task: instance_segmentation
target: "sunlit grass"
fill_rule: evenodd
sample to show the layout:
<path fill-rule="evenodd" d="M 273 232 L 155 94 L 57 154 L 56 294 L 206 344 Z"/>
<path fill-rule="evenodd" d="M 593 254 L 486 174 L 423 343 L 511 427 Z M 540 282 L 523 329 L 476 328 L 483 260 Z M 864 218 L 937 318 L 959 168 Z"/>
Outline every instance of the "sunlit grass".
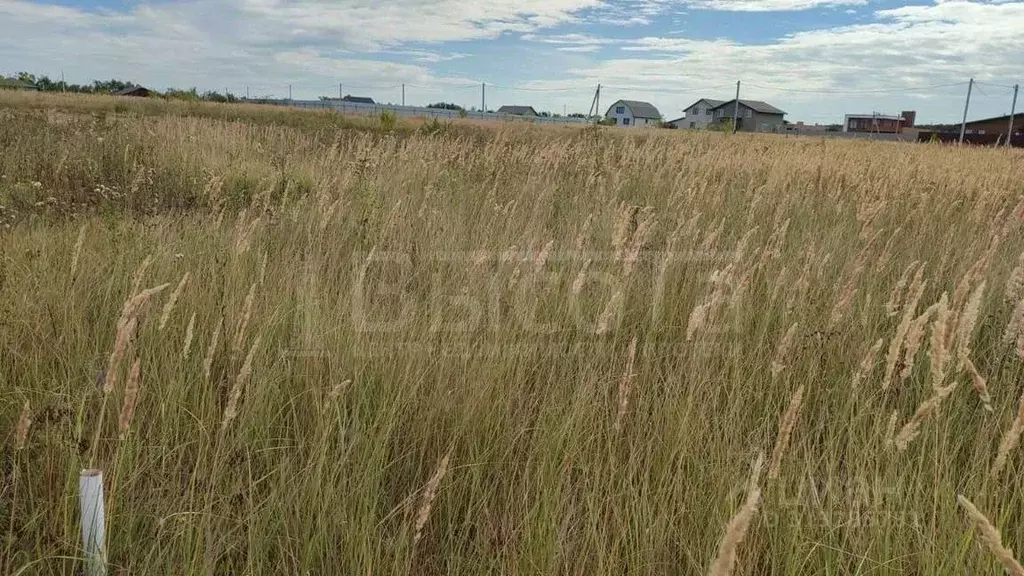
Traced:
<path fill-rule="evenodd" d="M 0 463 L 0 574 L 73 574 L 81 567 L 76 488 L 80 468 L 100 467 L 107 481 L 108 554 L 113 569 L 132 574 L 416 573 L 421 574 L 693 574 L 732 569 L 734 574 L 999 574 L 1008 550 L 1024 549 L 1020 398 L 1024 316 L 1021 153 L 1017 151 L 740 135 L 501 126 L 425 130 L 315 114 L 229 106 L 193 111 L 158 102 L 118 111 L 114 99 L 15 101 L 4 97 L 0 114 L 0 430 L 8 431 Z M 1001 543 L 975 512 L 1002 530 Z"/>

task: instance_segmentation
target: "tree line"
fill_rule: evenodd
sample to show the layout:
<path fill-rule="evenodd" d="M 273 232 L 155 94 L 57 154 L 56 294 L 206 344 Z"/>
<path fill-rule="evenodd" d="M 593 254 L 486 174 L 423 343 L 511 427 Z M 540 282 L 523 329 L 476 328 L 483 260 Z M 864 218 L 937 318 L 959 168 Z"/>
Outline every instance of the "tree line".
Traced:
<path fill-rule="evenodd" d="M 41 92 L 59 92 L 89 94 L 110 94 L 123 90 L 141 86 L 133 82 L 119 79 L 95 80 L 88 84 L 67 83 L 62 80 L 55 80 L 46 75 L 37 75 L 27 72 L 19 72 L 10 78 L 33 85 Z M 181 89 L 169 88 L 162 92 L 150 89 L 153 94 L 173 99 L 201 101 L 224 102 L 238 102 L 244 99 L 229 92 L 221 93 L 214 91 L 206 91 L 200 92 L 193 87 L 188 89 Z"/>

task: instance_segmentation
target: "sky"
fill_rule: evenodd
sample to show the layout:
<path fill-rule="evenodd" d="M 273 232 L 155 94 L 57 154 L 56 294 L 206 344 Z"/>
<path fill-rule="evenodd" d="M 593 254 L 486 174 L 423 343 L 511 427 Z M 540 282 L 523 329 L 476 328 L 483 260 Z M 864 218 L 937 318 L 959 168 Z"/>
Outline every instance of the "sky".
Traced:
<path fill-rule="evenodd" d="M 731 99 L 740 80 L 742 98 L 766 101 L 786 111 L 788 121 L 841 123 L 844 114 L 917 110 L 919 123 L 949 123 L 961 120 L 970 77 L 976 80 L 968 116 L 972 119 L 1009 114 L 1013 84 L 1024 83 L 1024 0 L 45 0 L 0 0 L 0 74 L 28 71 L 77 83 L 117 77 L 158 89 L 195 87 L 257 97 L 288 97 L 309 99 L 346 93 L 400 104 L 404 83 L 406 103 L 417 106 L 444 99 L 468 107 L 481 105 L 481 84 L 486 84 L 487 108 L 516 103 L 554 112 L 587 112 L 600 82 L 602 112 L 618 98 L 653 102 L 666 119 L 675 119 L 698 98 Z"/>

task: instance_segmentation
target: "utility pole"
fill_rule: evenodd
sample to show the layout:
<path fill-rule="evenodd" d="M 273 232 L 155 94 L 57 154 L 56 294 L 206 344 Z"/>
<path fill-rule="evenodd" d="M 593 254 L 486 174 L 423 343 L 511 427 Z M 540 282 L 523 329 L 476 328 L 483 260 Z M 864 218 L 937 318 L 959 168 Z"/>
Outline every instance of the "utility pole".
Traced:
<path fill-rule="evenodd" d="M 61 84 L 62 92 L 66 92 L 66 84 L 65 80 L 64 73 L 65 72 L 61 71 Z"/>
<path fill-rule="evenodd" d="M 600 116 L 600 100 L 601 84 L 599 83 L 597 87 L 596 96 L 596 103 L 594 112 L 596 116 Z"/>
<path fill-rule="evenodd" d="M 1019 84 L 1014 86 L 1014 92 L 1012 102 L 1009 122 L 1009 126 L 1006 144 L 1007 148 L 1012 147 L 1012 141 L 1015 123 L 1015 112 L 1019 88 Z"/>
<path fill-rule="evenodd" d="M 289 84 L 288 87 L 288 97 L 289 103 L 292 99 L 292 85 Z"/>
<path fill-rule="evenodd" d="M 737 80 L 736 87 L 736 93 L 734 110 L 732 132 L 736 134 L 738 127 L 738 120 L 740 100 L 740 90 L 741 82 Z"/>
<path fill-rule="evenodd" d="M 343 90 L 342 83 L 339 82 L 339 86 L 338 97 L 339 100 L 342 100 L 343 96 Z"/>
<path fill-rule="evenodd" d="M 245 87 L 246 97 L 247 101 L 248 100 L 250 95 L 249 94 L 249 87 L 247 84 Z"/>
<path fill-rule="evenodd" d="M 481 82 L 481 108 L 482 112 L 486 113 L 487 109 L 486 108 L 486 100 L 485 87 L 485 83 Z"/>
<path fill-rule="evenodd" d="M 405 100 L 405 83 L 402 83 L 402 105 L 403 107 L 406 105 Z"/>
<path fill-rule="evenodd" d="M 971 77 L 969 84 L 965 105 L 959 140 L 959 144 L 963 144 L 964 139 L 966 131 L 966 124 L 968 113 L 971 95 L 974 81 Z"/>

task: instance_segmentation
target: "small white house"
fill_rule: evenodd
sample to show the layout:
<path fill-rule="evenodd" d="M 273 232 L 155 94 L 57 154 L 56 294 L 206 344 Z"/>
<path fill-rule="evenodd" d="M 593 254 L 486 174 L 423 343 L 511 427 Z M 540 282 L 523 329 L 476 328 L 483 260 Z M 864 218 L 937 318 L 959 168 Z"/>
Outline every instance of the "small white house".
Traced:
<path fill-rule="evenodd" d="M 659 111 L 652 104 L 640 101 L 624 100 L 619 100 L 610 106 L 605 116 L 608 119 L 614 120 L 616 126 L 630 127 L 641 126 L 654 126 L 661 122 L 662 117 Z"/>

